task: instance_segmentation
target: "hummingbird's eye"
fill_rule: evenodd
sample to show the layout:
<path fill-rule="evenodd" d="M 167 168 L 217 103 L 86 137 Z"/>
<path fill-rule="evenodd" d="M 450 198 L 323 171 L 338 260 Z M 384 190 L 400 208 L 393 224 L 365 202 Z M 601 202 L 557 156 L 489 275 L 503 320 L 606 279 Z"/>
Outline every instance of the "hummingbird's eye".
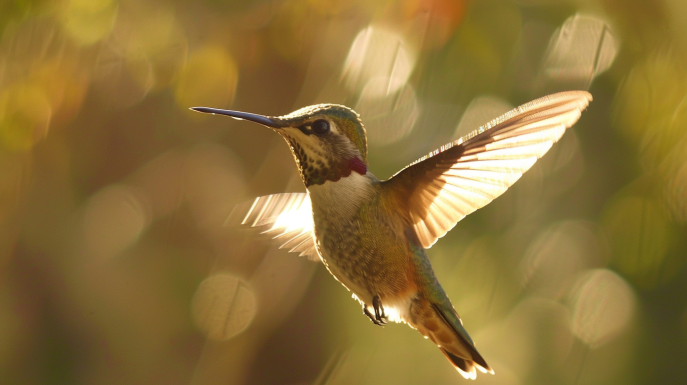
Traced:
<path fill-rule="evenodd" d="M 330 130 L 330 126 L 328 122 L 328 121 L 322 119 L 314 121 L 311 125 L 311 128 L 314 133 L 318 135 L 322 135 L 327 134 Z"/>

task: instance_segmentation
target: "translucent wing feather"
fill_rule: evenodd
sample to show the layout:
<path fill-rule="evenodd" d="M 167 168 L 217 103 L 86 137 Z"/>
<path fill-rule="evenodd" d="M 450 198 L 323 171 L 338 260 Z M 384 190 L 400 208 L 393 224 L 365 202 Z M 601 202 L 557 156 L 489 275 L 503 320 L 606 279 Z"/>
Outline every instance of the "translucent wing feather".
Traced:
<path fill-rule="evenodd" d="M 413 163 L 383 183 L 386 191 L 405 207 L 423 247 L 430 247 L 467 215 L 484 206 L 503 193 L 514 183 L 561 138 L 567 128 L 573 125 L 592 99 L 589 93 L 582 91 L 571 91 L 550 95 L 533 101 L 512 110 L 488 123 L 462 138 L 446 145 Z"/>
<path fill-rule="evenodd" d="M 241 223 L 253 227 L 258 227 L 263 229 L 262 233 L 270 235 L 280 244 L 280 248 L 287 248 L 291 252 L 295 252 L 312 260 L 319 260 L 319 256 L 315 248 L 313 233 L 313 222 L 310 198 L 307 193 L 284 193 L 257 197 L 254 201 Z"/>

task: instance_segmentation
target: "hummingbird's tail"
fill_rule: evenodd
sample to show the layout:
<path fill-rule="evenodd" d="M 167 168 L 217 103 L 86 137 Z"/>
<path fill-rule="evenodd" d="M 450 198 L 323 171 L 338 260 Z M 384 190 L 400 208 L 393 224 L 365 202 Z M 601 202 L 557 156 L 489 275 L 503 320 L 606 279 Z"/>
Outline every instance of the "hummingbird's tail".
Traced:
<path fill-rule="evenodd" d="M 476 370 L 486 373 L 495 373 L 476 349 L 470 337 L 463 327 L 462 322 L 450 303 L 444 304 L 432 303 L 428 301 L 423 301 L 425 306 L 415 306 L 412 312 L 419 316 L 415 318 L 415 326 L 419 332 L 426 336 L 435 343 L 464 378 L 469 379 L 476 379 Z M 415 305 L 419 305 L 416 301 Z"/>

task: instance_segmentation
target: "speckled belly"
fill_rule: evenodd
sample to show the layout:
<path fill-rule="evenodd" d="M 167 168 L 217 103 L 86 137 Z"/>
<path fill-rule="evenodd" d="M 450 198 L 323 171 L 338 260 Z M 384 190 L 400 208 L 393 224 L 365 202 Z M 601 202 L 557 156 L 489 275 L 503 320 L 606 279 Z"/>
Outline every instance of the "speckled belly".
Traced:
<path fill-rule="evenodd" d="M 335 213 L 323 209 L 315 217 L 315 232 L 317 240 L 317 245 L 327 267 L 332 275 L 364 302 L 370 304 L 375 295 L 382 297 L 394 296 L 408 288 L 409 267 L 409 259 L 407 255 L 407 246 L 405 240 L 384 221 L 379 222 L 351 219 L 339 219 L 345 223 L 331 221 L 336 219 Z"/>

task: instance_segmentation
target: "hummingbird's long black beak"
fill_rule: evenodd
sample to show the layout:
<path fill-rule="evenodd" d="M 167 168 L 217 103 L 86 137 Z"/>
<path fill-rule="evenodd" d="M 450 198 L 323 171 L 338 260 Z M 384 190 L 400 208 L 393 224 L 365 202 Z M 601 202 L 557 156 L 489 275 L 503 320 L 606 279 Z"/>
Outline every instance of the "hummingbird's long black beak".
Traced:
<path fill-rule="evenodd" d="M 269 117 L 261 115 L 237 111 L 218 109 L 206 107 L 193 107 L 189 109 L 196 111 L 204 113 L 217 114 L 226 115 L 234 118 L 240 120 L 246 120 L 254 122 L 272 128 L 281 128 L 285 126 L 285 124 L 279 121 Z"/>

